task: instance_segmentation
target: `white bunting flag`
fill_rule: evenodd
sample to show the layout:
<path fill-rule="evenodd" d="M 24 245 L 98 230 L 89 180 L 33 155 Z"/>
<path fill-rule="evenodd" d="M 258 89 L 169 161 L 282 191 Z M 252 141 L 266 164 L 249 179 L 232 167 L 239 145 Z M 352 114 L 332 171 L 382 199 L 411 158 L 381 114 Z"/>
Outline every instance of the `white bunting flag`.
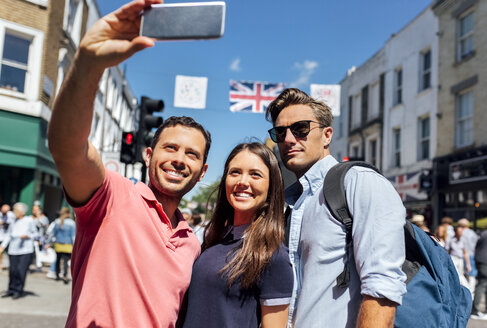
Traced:
<path fill-rule="evenodd" d="M 340 85 L 332 85 L 310 84 L 310 93 L 311 97 L 317 100 L 325 102 L 329 106 L 331 107 L 332 111 L 332 115 L 335 117 L 340 116 Z"/>
<path fill-rule="evenodd" d="M 199 109 L 204 109 L 206 106 L 206 98 L 208 78 L 206 77 L 195 77 L 189 76 L 177 75 L 175 83 L 174 107 L 190 108 Z"/>

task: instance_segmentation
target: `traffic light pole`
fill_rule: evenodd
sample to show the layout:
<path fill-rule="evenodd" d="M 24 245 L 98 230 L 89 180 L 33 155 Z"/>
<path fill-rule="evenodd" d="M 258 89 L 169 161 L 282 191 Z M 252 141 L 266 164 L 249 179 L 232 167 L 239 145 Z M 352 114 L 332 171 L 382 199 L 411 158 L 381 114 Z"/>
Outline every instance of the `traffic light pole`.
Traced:
<path fill-rule="evenodd" d="M 147 169 L 145 165 L 144 156 L 145 149 L 150 146 L 153 137 L 152 134 L 152 130 L 159 127 L 163 122 L 163 118 L 160 116 L 154 116 L 153 113 L 162 111 L 164 107 L 164 101 L 157 99 L 152 99 L 142 95 L 139 108 L 139 129 L 137 133 L 137 140 L 136 161 L 142 163 L 141 174 L 141 181 L 146 182 L 146 171 Z"/>
<path fill-rule="evenodd" d="M 141 180 L 145 185 L 146 181 L 146 177 L 147 167 L 144 165 L 146 164 L 142 165 L 141 172 Z"/>

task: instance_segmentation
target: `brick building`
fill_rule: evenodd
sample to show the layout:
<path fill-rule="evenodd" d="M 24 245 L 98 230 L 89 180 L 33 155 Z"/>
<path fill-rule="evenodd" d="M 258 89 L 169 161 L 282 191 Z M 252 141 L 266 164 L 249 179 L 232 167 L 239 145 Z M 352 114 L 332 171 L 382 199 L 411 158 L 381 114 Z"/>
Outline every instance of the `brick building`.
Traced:
<path fill-rule="evenodd" d="M 0 204 L 21 201 L 31 205 L 37 199 L 43 204 L 46 214 L 51 218 L 55 217 L 57 211 L 64 201 L 60 179 L 47 146 L 46 132 L 54 99 L 73 59 L 77 46 L 88 27 L 101 16 L 95 0 L 1 0 L 0 5 Z M 121 130 L 134 130 L 136 113 L 136 101 L 123 74 L 117 66 L 106 71 L 97 96 L 91 141 L 106 154 L 118 154 L 120 147 Z"/>
<path fill-rule="evenodd" d="M 434 160 L 435 186 L 433 196 L 436 221 L 446 214 L 457 220 L 462 217 L 472 219 L 487 218 L 487 95 L 485 91 L 487 87 L 487 43 L 487 1 L 479 0 L 436 0 L 433 9 L 439 20 L 439 77 L 440 85 L 438 93 L 438 123 L 437 156 Z"/>

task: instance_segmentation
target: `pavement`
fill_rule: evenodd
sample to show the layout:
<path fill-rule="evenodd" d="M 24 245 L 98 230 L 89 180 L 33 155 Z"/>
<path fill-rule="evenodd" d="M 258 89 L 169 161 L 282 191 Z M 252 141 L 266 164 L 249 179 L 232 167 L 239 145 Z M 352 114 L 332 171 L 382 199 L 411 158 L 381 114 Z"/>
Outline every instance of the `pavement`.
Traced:
<path fill-rule="evenodd" d="M 14 300 L 11 298 L 0 298 L 0 326 L 7 328 L 33 327 L 40 328 L 46 327 L 47 328 L 64 327 L 69 309 L 71 297 L 71 283 L 65 284 L 61 281 L 46 278 L 47 268 L 43 268 L 44 271 L 39 273 L 32 273 L 27 275 L 24 291 L 27 293 L 24 297 Z M 8 286 L 8 269 L 5 269 L 0 272 L 0 293 L 3 294 L 6 290 Z"/>
<path fill-rule="evenodd" d="M 65 284 L 61 281 L 46 278 L 47 268 L 43 268 L 43 272 L 27 274 L 25 289 L 27 295 L 14 301 L 10 298 L 0 298 L 0 327 L 5 328 L 49 328 L 64 327 L 69 309 L 70 305 L 71 291 L 71 283 Z M 0 293 L 2 294 L 7 289 L 8 283 L 8 269 L 5 269 L 0 272 Z M 487 320 L 475 320 L 471 319 L 468 323 L 467 328 L 487 328 Z"/>

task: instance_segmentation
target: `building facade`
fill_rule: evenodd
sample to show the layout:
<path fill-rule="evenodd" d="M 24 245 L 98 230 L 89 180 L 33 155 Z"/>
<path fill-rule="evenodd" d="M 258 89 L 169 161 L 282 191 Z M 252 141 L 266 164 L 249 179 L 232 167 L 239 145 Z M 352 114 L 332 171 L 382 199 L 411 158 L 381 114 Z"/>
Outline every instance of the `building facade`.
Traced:
<path fill-rule="evenodd" d="M 342 161 L 348 154 L 348 135 L 349 123 L 348 119 L 349 115 L 348 106 L 348 89 L 350 78 L 356 68 L 352 67 L 347 71 L 347 75 L 340 82 L 340 114 L 334 117 L 332 126 L 333 128 L 333 135 L 332 142 L 330 146 L 330 152 L 333 157 L 339 161 Z"/>
<path fill-rule="evenodd" d="M 0 197 L 0 203 L 12 203 L 20 201 L 30 205 L 37 199 L 43 204 L 45 213 L 52 219 L 64 201 L 60 179 L 47 146 L 46 132 L 54 99 L 74 57 L 75 52 L 84 33 L 100 16 L 96 2 L 92 0 L 1 0 L 0 5 Z M 91 140 L 99 147 L 107 144 L 106 151 L 115 152 L 120 150 L 121 130 L 133 128 L 136 108 L 136 102 L 122 72 L 116 67 L 105 73 L 105 88 L 101 87 L 97 99 L 98 122 L 103 122 L 106 129 L 105 133 L 97 131 L 103 130 L 95 118 Z"/>
<path fill-rule="evenodd" d="M 432 166 L 432 160 L 436 153 L 437 122 L 438 68 L 438 21 L 430 5 L 398 32 L 392 35 L 385 45 L 386 58 L 386 69 L 384 73 L 385 85 L 385 103 L 383 133 L 383 146 L 382 170 L 384 174 L 392 183 L 400 195 L 408 212 L 408 216 L 414 213 L 424 214 L 428 225 L 433 225 L 430 192 L 421 188 L 421 177 L 430 174 Z"/>
<path fill-rule="evenodd" d="M 449 216 L 456 220 L 465 217 L 473 220 L 487 217 L 487 95 L 485 91 L 487 87 L 487 20 L 487 2 L 480 0 L 437 0 L 432 7 L 439 20 L 439 72 L 437 156 L 434 160 L 434 185 L 433 200 L 437 221 L 443 216 Z"/>
<path fill-rule="evenodd" d="M 336 156 L 345 151 L 345 156 L 351 159 L 364 160 L 378 167 L 396 188 L 410 214 L 414 212 L 424 213 L 430 223 L 432 223 L 430 194 L 420 188 L 420 181 L 423 176 L 431 173 L 432 160 L 436 153 L 438 70 L 438 20 L 429 6 L 397 33 L 393 34 L 383 47 L 359 67 L 349 70 L 346 76 L 341 82 L 343 113 L 348 113 L 346 129 L 338 127 L 343 118 L 333 126 L 339 131 L 338 146 L 334 151 Z M 348 140 L 346 149 L 341 142 L 344 139 Z"/>

